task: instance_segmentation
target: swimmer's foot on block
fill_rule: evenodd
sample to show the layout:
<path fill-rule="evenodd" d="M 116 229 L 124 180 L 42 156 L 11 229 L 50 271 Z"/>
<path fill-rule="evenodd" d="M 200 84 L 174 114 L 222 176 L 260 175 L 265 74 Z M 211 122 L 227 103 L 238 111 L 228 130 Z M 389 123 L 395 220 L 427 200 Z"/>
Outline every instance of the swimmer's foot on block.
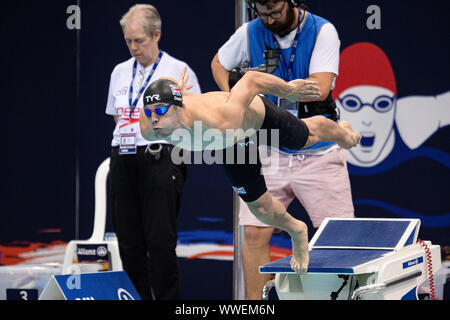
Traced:
<path fill-rule="evenodd" d="M 290 263 L 292 269 L 297 273 L 302 274 L 306 274 L 308 269 L 309 259 L 308 236 L 307 227 L 304 223 L 299 221 L 298 228 L 296 228 L 297 231 L 291 234 L 290 233 L 292 244 L 292 257 Z"/>

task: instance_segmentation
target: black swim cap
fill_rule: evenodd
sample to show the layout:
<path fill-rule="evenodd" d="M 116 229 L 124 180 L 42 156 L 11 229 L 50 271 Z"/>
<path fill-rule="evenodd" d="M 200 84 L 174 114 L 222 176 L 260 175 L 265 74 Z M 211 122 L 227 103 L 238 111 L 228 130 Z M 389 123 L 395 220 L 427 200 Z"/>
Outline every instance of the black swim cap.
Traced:
<path fill-rule="evenodd" d="M 143 97 L 143 102 L 144 106 L 147 105 L 160 102 L 175 105 L 181 107 L 182 105 L 182 96 L 181 91 L 177 84 L 171 80 L 165 79 L 158 79 L 149 86 L 145 91 Z"/>

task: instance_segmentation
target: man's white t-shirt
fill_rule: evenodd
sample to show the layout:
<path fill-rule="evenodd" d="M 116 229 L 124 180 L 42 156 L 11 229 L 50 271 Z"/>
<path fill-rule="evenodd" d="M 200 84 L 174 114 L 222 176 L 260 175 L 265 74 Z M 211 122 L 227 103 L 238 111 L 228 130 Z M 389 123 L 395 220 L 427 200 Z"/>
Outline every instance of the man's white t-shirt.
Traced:
<path fill-rule="evenodd" d="M 143 106 L 142 95 L 133 111 L 131 119 L 130 118 L 129 90 L 132 79 L 132 71 L 135 58 L 130 59 L 117 65 L 113 70 L 111 75 L 107 103 L 105 113 L 112 116 L 117 116 L 118 120 L 113 135 L 111 146 L 115 147 L 120 145 L 120 134 L 132 134 L 136 136 L 136 146 L 145 146 L 151 142 L 143 138 L 140 132 L 139 119 L 139 115 Z M 186 75 L 189 75 L 188 85 L 194 85 L 189 91 L 193 93 L 202 93 L 195 73 L 186 63 L 175 58 L 164 52 L 163 53 L 160 62 L 152 76 L 149 85 L 161 77 L 171 77 L 177 81 L 185 66 L 187 68 Z M 138 63 L 135 78 L 133 85 L 133 103 L 136 98 L 142 85 L 145 81 L 153 68 L 153 64 L 145 68 Z M 162 139 L 161 141 L 153 141 L 150 143 L 168 143 Z"/>

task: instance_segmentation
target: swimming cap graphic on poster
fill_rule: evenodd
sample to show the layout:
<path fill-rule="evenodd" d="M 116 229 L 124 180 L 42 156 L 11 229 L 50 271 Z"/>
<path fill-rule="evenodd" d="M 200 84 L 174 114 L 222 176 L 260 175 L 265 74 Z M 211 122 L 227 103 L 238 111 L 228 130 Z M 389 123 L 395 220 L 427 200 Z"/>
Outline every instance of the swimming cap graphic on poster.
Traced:
<path fill-rule="evenodd" d="M 376 45 L 368 42 L 360 42 L 349 46 L 342 51 L 340 58 L 340 74 L 336 81 L 336 86 L 333 92 L 333 97 L 336 101 L 342 120 L 349 121 L 353 128 L 362 134 L 361 144 L 347 152 L 347 159 L 350 174 L 356 176 L 373 176 L 395 169 L 400 168 L 408 162 L 423 159 L 431 160 L 433 166 L 440 165 L 446 170 L 450 170 L 450 155 L 435 145 L 431 146 L 425 145 L 428 139 L 450 124 L 450 91 L 444 92 L 431 96 L 416 95 L 399 97 L 397 90 L 397 79 L 390 61 L 383 49 Z M 414 216 L 422 219 L 423 225 L 438 227 L 450 226 L 450 214 L 446 212 L 436 212 L 434 218 L 426 217 L 419 212 L 407 211 L 384 202 L 380 199 L 371 199 L 365 202 L 388 210 L 401 217 Z M 424 174 L 420 172 L 411 172 L 411 176 Z M 409 79 L 403 76 L 402 81 Z"/>

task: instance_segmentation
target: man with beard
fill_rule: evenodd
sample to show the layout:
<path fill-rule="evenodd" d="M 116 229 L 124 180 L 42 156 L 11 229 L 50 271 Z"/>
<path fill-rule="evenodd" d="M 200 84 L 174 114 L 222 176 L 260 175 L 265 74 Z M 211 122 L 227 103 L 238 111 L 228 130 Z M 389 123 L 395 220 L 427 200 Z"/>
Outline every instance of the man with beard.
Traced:
<path fill-rule="evenodd" d="M 235 79 L 244 73 L 246 68 L 256 68 L 266 64 L 264 53 L 268 48 L 278 51 L 280 58 L 273 75 L 288 81 L 296 79 L 312 80 L 317 82 L 320 90 L 320 96 L 316 98 L 307 98 L 295 103 L 269 95 L 266 96 L 279 107 L 289 111 L 299 118 L 307 118 L 318 115 L 322 115 L 334 121 L 338 120 L 336 105 L 331 95 L 335 80 L 338 74 L 340 41 L 336 30 L 330 22 L 307 11 L 305 5 L 292 0 L 246 0 L 249 6 L 258 18 L 241 26 L 219 50 L 211 64 L 213 75 L 218 86 L 224 91 L 229 91 Z M 314 228 L 318 228 L 325 217 L 338 217 L 353 218 L 354 214 L 349 177 L 345 157 L 345 151 L 335 143 L 321 142 L 308 148 L 300 150 L 283 149 L 260 152 L 267 186 L 270 193 L 286 207 L 296 198 L 300 201 L 310 218 Z M 271 276 L 258 273 L 259 266 L 270 262 L 270 240 L 275 229 L 258 221 L 241 200 L 239 211 L 239 223 L 244 226 L 244 239 L 242 251 L 244 276 L 247 299 L 260 299 L 262 288 Z M 279 163 L 278 168 L 272 168 L 263 164 Z M 278 156 L 278 161 L 270 159 Z"/>

